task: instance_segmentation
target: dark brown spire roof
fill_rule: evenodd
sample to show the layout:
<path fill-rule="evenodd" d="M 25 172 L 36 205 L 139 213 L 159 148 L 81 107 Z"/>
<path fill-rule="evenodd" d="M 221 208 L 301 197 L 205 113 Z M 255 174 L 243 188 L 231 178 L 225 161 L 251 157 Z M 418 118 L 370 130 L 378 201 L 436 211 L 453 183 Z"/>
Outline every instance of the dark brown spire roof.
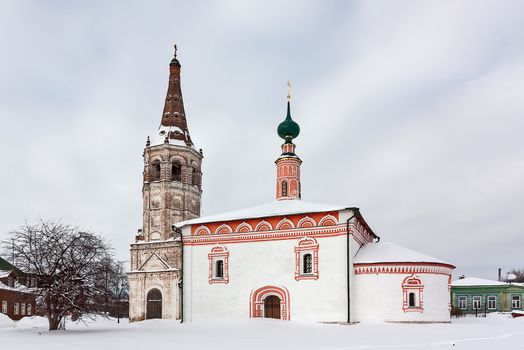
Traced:
<path fill-rule="evenodd" d="M 175 58 L 171 62 L 169 68 L 170 73 L 169 78 L 168 88 L 167 92 L 159 130 L 159 135 L 156 135 L 154 144 L 164 143 L 167 136 L 169 143 L 182 145 L 193 146 L 188 130 L 186 116 L 184 108 L 180 80 L 180 70 L 181 66 L 175 54 Z"/>

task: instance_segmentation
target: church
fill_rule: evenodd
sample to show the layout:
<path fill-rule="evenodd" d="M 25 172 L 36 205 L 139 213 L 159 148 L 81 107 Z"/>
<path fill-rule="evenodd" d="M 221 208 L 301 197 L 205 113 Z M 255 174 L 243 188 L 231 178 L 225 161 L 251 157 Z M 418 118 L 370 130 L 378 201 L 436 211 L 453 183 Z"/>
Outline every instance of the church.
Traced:
<path fill-rule="evenodd" d="M 454 266 L 446 262 L 389 242 L 383 242 L 366 221 L 358 207 L 329 205 L 302 201 L 300 169 L 302 161 L 296 151 L 295 139 L 299 136 L 300 126 L 292 119 L 289 93 L 286 118 L 278 125 L 277 133 L 283 140 L 280 153 L 276 158 L 275 200 L 258 206 L 200 218 L 203 151 L 195 147 L 189 133 L 180 83 L 181 65 L 176 55 L 169 64 L 169 83 L 160 125 L 155 135 L 147 140 L 143 155 L 144 160 L 143 183 L 143 225 L 131 246 L 131 268 L 128 274 L 130 290 L 130 322 L 154 318 L 175 319 L 184 322 L 211 320 L 239 320 L 251 318 L 267 318 L 313 322 L 348 323 L 371 321 L 404 322 L 449 322 L 451 277 Z"/>

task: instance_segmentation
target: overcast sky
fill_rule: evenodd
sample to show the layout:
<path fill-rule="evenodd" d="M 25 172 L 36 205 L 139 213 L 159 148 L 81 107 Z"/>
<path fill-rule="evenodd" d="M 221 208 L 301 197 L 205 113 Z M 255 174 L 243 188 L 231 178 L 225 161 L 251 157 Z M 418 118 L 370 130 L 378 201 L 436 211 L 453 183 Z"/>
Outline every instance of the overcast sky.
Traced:
<path fill-rule="evenodd" d="M 455 274 L 496 279 L 498 268 L 524 267 L 524 34 L 522 1 L 190 1 L 33 1 L 3 0 L 0 6 L 0 145 L 2 149 L 0 238 L 27 220 L 55 217 L 104 234 L 114 246 L 119 259 L 129 260 L 128 248 L 142 222 L 142 153 L 147 135 L 153 135 L 160 121 L 174 43 L 178 43 L 182 72 L 182 86 L 190 133 L 197 148 L 203 148 L 203 215 L 212 214 L 264 203 L 274 198 L 275 166 L 281 143 L 275 129 L 285 115 L 286 80 L 293 83 L 292 115 L 302 128 L 296 141 L 298 154 L 302 159 L 302 198 L 307 201 L 360 207 L 368 223 L 383 240 L 391 241 L 456 264 Z"/>

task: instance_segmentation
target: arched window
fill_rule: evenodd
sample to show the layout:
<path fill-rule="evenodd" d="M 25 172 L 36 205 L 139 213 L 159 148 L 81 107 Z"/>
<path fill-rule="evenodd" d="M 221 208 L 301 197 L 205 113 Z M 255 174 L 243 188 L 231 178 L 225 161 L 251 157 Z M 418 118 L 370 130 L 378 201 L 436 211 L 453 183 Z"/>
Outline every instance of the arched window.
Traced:
<path fill-rule="evenodd" d="M 312 273 L 313 271 L 312 260 L 312 255 L 308 253 L 303 256 L 303 273 L 308 274 Z"/>
<path fill-rule="evenodd" d="M 409 307 L 415 307 L 416 305 L 416 297 L 414 292 L 410 292 L 409 295 Z"/>
<path fill-rule="evenodd" d="M 224 264 L 223 260 L 217 260 L 215 264 L 215 277 L 218 278 L 223 278 L 224 276 Z"/>
<path fill-rule="evenodd" d="M 288 195 L 288 185 L 287 181 L 283 181 L 282 184 L 282 195 L 283 197 L 287 197 Z"/>
<path fill-rule="evenodd" d="M 198 170 L 193 168 L 192 171 L 192 184 L 198 186 L 199 184 L 199 177 Z"/>
<path fill-rule="evenodd" d="M 171 166 L 171 180 L 174 181 L 181 181 L 181 166 L 178 162 L 174 162 Z"/>
<path fill-rule="evenodd" d="M 153 161 L 151 170 L 152 174 L 151 173 L 153 181 L 157 181 L 160 180 L 161 170 L 160 160 L 156 160 L 154 161 Z"/>

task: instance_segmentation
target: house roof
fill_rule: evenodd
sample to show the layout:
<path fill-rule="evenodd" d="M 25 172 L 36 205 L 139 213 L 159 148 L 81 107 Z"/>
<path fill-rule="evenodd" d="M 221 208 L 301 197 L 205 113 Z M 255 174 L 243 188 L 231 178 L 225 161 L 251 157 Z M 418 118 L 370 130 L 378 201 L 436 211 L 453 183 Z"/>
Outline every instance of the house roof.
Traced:
<path fill-rule="evenodd" d="M 435 263 L 449 265 L 454 267 L 453 265 L 441 260 L 418 252 L 391 242 L 380 242 L 376 243 L 371 243 L 363 245 L 358 251 L 354 259 L 354 264 L 389 263 Z"/>
<path fill-rule="evenodd" d="M 505 282 L 484 279 L 472 277 L 468 277 L 468 278 L 459 279 L 452 282 L 452 286 L 505 286 L 509 286 L 509 283 Z"/>
<path fill-rule="evenodd" d="M 314 213 L 321 212 L 336 211 L 345 209 L 348 207 L 337 205 L 331 205 L 308 202 L 300 200 L 277 200 L 263 204 L 248 208 L 207 216 L 181 222 L 175 224 L 176 227 L 182 227 L 187 225 L 214 222 L 237 220 L 278 216 L 283 216 L 297 214 Z"/>

